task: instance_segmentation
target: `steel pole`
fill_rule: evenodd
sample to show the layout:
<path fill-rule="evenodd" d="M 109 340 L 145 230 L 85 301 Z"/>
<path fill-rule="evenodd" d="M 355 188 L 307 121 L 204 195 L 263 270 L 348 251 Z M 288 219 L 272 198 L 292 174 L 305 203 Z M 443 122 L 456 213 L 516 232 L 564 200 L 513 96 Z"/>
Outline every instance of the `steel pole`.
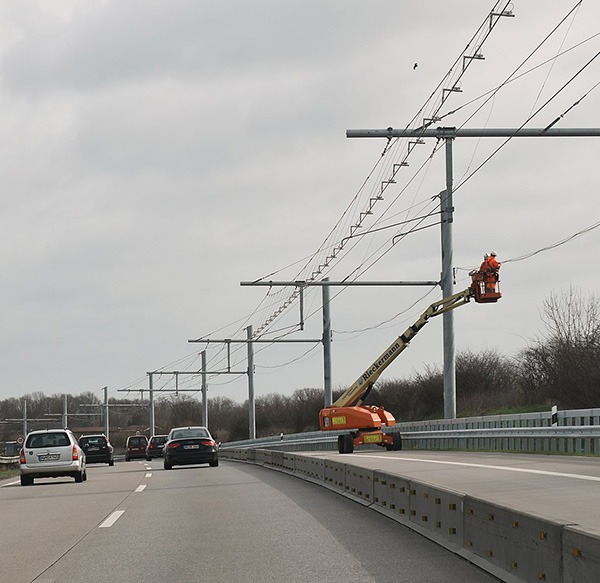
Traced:
<path fill-rule="evenodd" d="M 248 382 L 249 404 L 249 439 L 256 439 L 255 405 L 254 388 L 254 374 L 253 351 L 253 343 L 251 342 L 252 336 L 252 327 L 251 325 L 247 327 L 247 337 L 248 341 L 247 346 L 248 370 Z"/>
<path fill-rule="evenodd" d="M 62 423 L 62 427 L 66 429 L 68 426 L 68 407 L 67 394 L 63 394 L 63 406 Z"/>
<path fill-rule="evenodd" d="M 202 422 L 205 427 L 208 427 L 208 414 L 207 391 L 207 380 L 206 375 L 207 363 L 206 350 L 201 351 L 202 375 L 202 384 L 201 388 L 202 396 Z"/>
<path fill-rule="evenodd" d="M 332 385 L 331 362 L 331 328 L 330 305 L 330 285 L 323 285 L 322 289 L 323 335 L 323 339 L 324 379 L 324 406 L 329 407 L 332 403 Z M 325 278 L 322 282 L 329 282 L 329 278 Z"/>
<path fill-rule="evenodd" d="M 442 270 L 441 277 L 442 297 L 450 297 L 453 293 L 453 279 L 452 275 L 453 261 L 453 242 L 452 235 L 453 213 L 453 178 L 452 137 L 447 137 L 445 141 L 446 165 L 446 190 L 441 193 L 441 240 Z M 456 418 L 456 385 L 455 362 L 454 325 L 453 310 L 443 313 L 443 376 L 444 398 L 444 416 L 447 420 Z"/>
<path fill-rule="evenodd" d="M 153 392 L 154 394 L 153 385 L 153 373 L 149 373 L 149 404 L 150 424 L 150 428 L 151 436 L 155 434 L 155 418 L 154 403 Z"/>
<path fill-rule="evenodd" d="M 104 399 L 104 422 L 105 434 L 108 440 L 109 438 L 109 431 L 110 427 L 109 422 L 109 417 L 108 394 L 108 387 L 103 387 Z"/>

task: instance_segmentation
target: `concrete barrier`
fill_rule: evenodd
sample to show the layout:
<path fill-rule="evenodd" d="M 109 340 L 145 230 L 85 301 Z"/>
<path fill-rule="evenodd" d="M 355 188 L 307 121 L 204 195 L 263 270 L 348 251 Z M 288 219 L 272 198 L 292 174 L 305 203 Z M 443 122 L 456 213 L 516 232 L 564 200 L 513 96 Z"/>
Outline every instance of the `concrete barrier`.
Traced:
<path fill-rule="evenodd" d="M 562 533 L 565 525 L 516 511 L 467 496 L 465 500 L 464 518 L 465 540 L 465 550 L 511 574 L 522 581 L 533 582 L 542 581 L 558 583 L 562 582 Z"/>
<path fill-rule="evenodd" d="M 600 579 L 600 532 L 592 533 L 586 532 L 575 526 L 566 526 L 563 532 L 562 557 L 563 563 L 563 583 L 597 583 Z"/>
<path fill-rule="evenodd" d="M 356 498 L 362 503 L 372 504 L 374 496 L 374 472 L 375 471 L 346 464 L 345 467 L 345 494 Z"/>
<path fill-rule="evenodd" d="M 461 493 L 420 482 L 395 474 L 353 466 L 349 456 L 340 456 L 340 461 L 325 460 L 299 454 L 287 454 L 294 459 L 295 475 L 322 485 L 390 517 L 470 561 L 507 583 L 598 583 L 600 579 L 600 531 L 591 533 L 572 525 L 550 520 L 520 512 Z M 255 462 L 287 472 L 282 455 L 274 455 L 264 450 L 256 450 Z M 224 458 L 237 460 L 239 455 L 228 449 Z"/>
<path fill-rule="evenodd" d="M 344 493 L 346 489 L 346 468 L 344 463 L 330 460 L 324 460 L 324 482 L 326 486 L 334 490 Z"/>
<path fill-rule="evenodd" d="M 445 541 L 444 547 L 452 548 L 460 548 L 464 546 L 464 530 L 463 511 L 465 500 L 465 495 L 411 480 L 409 484 L 409 520 L 426 531 L 438 542 Z"/>
<path fill-rule="evenodd" d="M 377 510 L 399 521 L 404 523 L 409 521 L 410 509 L 410 482 L 398 476 L 376 471 L 374 474 L 374 504 Z"/>
<path fill-rule="evenodd" d="M 295 473 L 300 475 L 304 478 L 319 483 L 325 483 L 325 460 L 323 459 L 297 455 L 296 460 Z"/>

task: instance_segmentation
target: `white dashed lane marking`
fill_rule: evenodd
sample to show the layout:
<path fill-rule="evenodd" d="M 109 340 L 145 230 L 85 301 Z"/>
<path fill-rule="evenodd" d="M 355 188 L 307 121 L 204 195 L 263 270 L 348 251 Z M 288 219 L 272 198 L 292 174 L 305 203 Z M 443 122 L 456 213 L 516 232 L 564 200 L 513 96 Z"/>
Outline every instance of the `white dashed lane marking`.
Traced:
<path fill-rule="evenodd" d="M 99 528 L 110 528 L 120 517 L 126 511 L 120 510 L 118 511 L 114 511 L 104 522 L 100 524 Z"/>

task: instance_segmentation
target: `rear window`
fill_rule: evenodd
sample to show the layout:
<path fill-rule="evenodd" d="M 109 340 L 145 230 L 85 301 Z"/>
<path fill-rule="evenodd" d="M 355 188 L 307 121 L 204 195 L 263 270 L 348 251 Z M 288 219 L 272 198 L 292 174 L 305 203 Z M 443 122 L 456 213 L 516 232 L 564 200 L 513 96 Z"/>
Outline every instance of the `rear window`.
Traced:
<path fill-rule="evenodd" d="M 173 431 L 171 438 L 174 439 L 197 438 L 209 438 L 210 436 L 208 430 L 204 428 L 187 428 Z"/>
<path fill-rule="evenodd" d="M 131 446 L 141 446 L 141 445 L 145 446 L 147 442 L 147 439 L 143 436 L 137 436 L 135 437 L 130 437 L 128 440 L 128 445 Z"/>
<path fill-rule="evenodd" d="M 61 447 L 70 445 L 70 441 L 68 435 L 63 432 L 57 432 L 55 433 L 50 433 L 31 435 L 28 437 L 26 442 L 25 447 L 30 449 L 54 447 Z"/>
<path fill-rule="evenodd" d="M 106 439 L 103 437 L 100 436 L 96 437 L 83 437 L 79 440 L 81 445 L 97 446 L 104 446 L 106 443 Z"/>
<path fill-rule="evenodd" d="M 167 439 L 166 435 L 162 437 L 154 437 L 152 438 L 152 442 L 156 445 L 162 445 L 166 443 Z"/>

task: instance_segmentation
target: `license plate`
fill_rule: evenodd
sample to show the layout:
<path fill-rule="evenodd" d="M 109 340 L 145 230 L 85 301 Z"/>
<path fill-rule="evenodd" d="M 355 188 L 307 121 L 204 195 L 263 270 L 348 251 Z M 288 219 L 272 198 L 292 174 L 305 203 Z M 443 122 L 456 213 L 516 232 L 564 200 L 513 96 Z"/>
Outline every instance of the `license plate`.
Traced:
<path fill-rule="evenodd" d="M 378 434 L 374 434 L 376 435 L 365 435 L 364 438 L 364 443 L 381 443 L 383 440 L 382 436 Z"/>
<path fill-rule="evenodd" d="M 186 445 L 185 444 L 184 449 L 199 449 L 199 445 L 197 444 L 193 444 L 191 445 Z"/>
<path fill-rule="evenodd" d="M 90 451 L 99 451 L 99 447 L 90 447 L 89 446 L 88 451 L 92 452 Z"/>
<path fill-rule="evenodd" d="M 51 461 L 60 460 L 60 454 L 47 454 L 45 455 L 39 455 L 38 457 L 39 461 Z"/>

